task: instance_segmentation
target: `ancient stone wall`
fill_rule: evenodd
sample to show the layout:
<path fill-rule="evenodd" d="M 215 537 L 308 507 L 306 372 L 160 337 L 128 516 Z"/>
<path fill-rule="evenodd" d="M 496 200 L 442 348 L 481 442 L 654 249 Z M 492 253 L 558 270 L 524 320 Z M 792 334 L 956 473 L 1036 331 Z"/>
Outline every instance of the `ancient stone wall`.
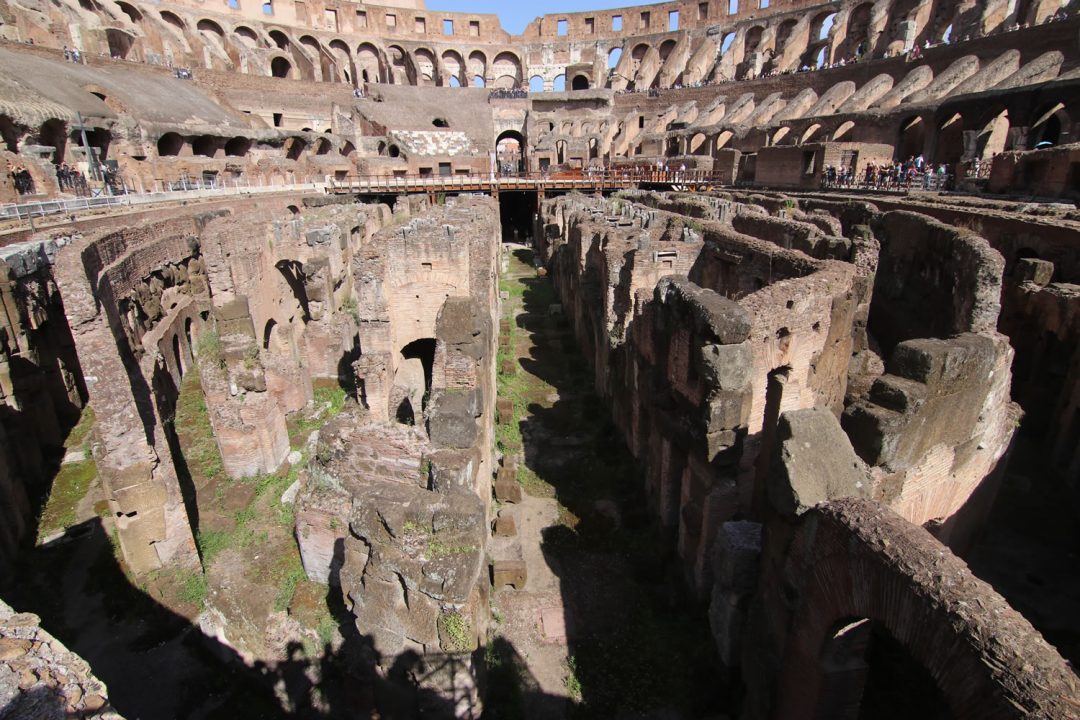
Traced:
<path fill-rule="evenodd" d="M 493 459 L 497 230 L 499 226 L 491 201 L 462 197 L 387 226 L 366 240 L 348 268 L 356 290 L 359 357 L 353 362 L 359 405 L 334 419 L 318 435 L 314 461 L 301 473 L 296 532 L 309 578 L 340 587 L 361 631 L 371 636 L 374 647 L 387 668 L 401 654 L 413 650 L 429 657 L 473 651 L 486 627 L 488 614 L 485 552 L 489 523 Z M 424 682 L 476 707 L 476 689 L 469 662 L 444 664 Z"/>
<path fill-rule="evenodd" d="M 766 524 L 761 577 L 751 622 L 754 643 L 744 643 L 744 675 L 750 688 L 744 718 L 854 717 L 865 692 L 870 693 L 868 645 L 880 641 L 871 633 L 890 637 L 928 676 L 941 695 L 944 710 L 954 717 L 987 718 L 1070 717 L 1077 691 L 1075 675 L 1029 623 L 927 532 L 910 524 L 885 507 L 871 501 L 851 498 L 822 503 L 794 520 L 775 519 Z"/>

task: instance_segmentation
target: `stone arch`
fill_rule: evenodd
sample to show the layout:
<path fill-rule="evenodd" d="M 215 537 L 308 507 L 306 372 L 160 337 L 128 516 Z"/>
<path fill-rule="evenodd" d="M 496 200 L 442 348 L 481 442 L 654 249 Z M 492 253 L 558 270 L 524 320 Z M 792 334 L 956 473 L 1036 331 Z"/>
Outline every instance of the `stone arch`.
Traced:
<path fill-rule="evenodd" d="M 162 10 L 160 14 L 161 19 L 166 23 L 182 31 L 186 31 L 186 24 L 182 18 L 176 14 L 166 10 Z"/>
<path fill-rule="evenodd" d="M 621 47 L 614 47 L 608 51 L 608 63 L 607 65 L 609 69 L 615 69 L 621 59 L 623 51 Z"/>
<path fill-rule="evenodd" d="M 724 148 L 734 135 L 733 131 L 725 130 L 718 135 L 716 139 L 715 148 L 718 150 Z"/>
<path fill-rule="evenodd" d="M 1014 717 L 1021 708 L 1034 715 L 1052 717 L 1065 711 L 1074 677 L 1065 663 L 1026 621 L 984 582 L 973 576 L 965 563 L 940 545 L 926 530 L 910 523 L 874 501 L 849 498 L 820 503 L 798 520 L 786 559 L 764 573 L 759 583 L 772 591 L 759 594 L 770 599 L 760 615 L 780 636 L 759 650 L 777 674 L 774 687 L 757 683 L 750 694 L 759 699 L 767 692 L 772 709 L 760 714 L 773 718 L 856 717 L 863 697 L 849 697 L 843 714 L 830 714 L 825 706 L 834 677 L 842 688 L 841 668 L 829 664 L 829 654 L 841 649 L 834 641 L 859 640 L 858 623 L 869 620 L 887 633 L 916 665 L 927 673 L 953 717 L 974 718 Z M 896 717 L 936 717 L 939 713 L 899 709 Z"/>
<path fill-rule="evenodd" d="M 38 144 L 45 146 L 50 146 L 54 148 L 53 156 L 51 160 L 54 164 L 59 164 L 65 161 L 68 132 L 67 125 L 63 120 L 52 118 L 44 122 L 39 128 L 37 135 Z"/>
<path fill-rule="evenodd" d="M 813 139 L 817 132 L 821 129 L 821 125 L 817 123 L 813 123 L 804 131 L 800 139 L 800 145 L 805 144 Z"/>
<path fill-rule="evenodd" d="M 257 48 L 260 44 L 259 37 L 255 31 L 249 27 L 243 25 L 239 25 L 234 28 L 233 33 L 239 40 L 240 43 L 252 49 Z"/>
<path fill-rule="evenodd" d="M 355 148 L 354 144 L 350 141 L 346 140 L 341 147 L 339 151 L 340 154 L 345 157 L 349 157 L 355 152 Z"/>
<path fill-rule="evenodd" d="M 908 157 L 920 155 L 924 153 L 926 137 L 925 129 L 926 125 L 921 116 L 915 116 L 906 119 L 900 123 L 900 131 L 897 146 L 897 158 L 904 159 Z"/>
<path fill-rule="evenodd" d="M 340 76 L 338 79 L 355 85 L 355 73 L 352 62 L 352 56 L 351 49 L 347 43 L 339 38 L 335 38 L 328 43 L 328 48 L 334 58 Z"/>
<path fill-rule="evenodd" d="M 387 73 L 387 77 L 388 81 L 394 84 L 407 84 L 409 80 L 408 54 L 401 45 L 394 44 L 387 47 L 388 64 Z"/>
<path fill-rule="evenodd" d="M 756 25 L 746 31 L 744 46 L 744 52 L 747 54 L 757 51 L 761 44 L 764 33 L 764 26 Z"/>
<path fill-rule="evenodd" d="M 457 80 L 459 86 L 468 84 L 465 61 L 457 50 L 450 49 L 443 52 L 441 58 L 443 67 L 448 77 L 448 83 Z"/>
<path fill-rule="evenodd" d="M 787 49 L 788 44 L 791 39 L 797 25 L 798 20 L 790 18 L 781 22 L 776 31 L 775 42 L 775 56 L 779 58 Z"/>
<path fill-rule="evenodd" d="M 284 146 L 286 159 L 293 160 L 299 160 L 307 146 L 307 142 L 302 137 L 296 136 L 292 136 L 287 138 Z"/>
<path fill-rule="evenodd" d="M 1052 145 L 1061 144 L 1063 137 L 1067 137 L 1070 126 L 1070 119 L 1063 103 L 1056 103 L 1043 105 L 1034 113 L 1028 136 L 1029 148 L 1034 149 L 1040 146 L 1046 147 L 1045 143 Z"/>
<path fill-rule="evenodd" d="M 584 74 L 579 73 L 575 75 L 571 83 L 571 90 L 586 90 L 590 88 L 589 78 Z"/>
<path fill-rule="evenodd" d="M 271 317 L 265 324 L 263 332 L 263 349 L 270 350 L 271 344 L 272 342 L 276 341 L 276 332 L 278 325 L 277 321 Z"/>
<path fill-rule="evenodd" d="M 324 50 L 322 44 L 314 37 L 310 35 L 304 35 L 299 38 L 299 44 L 311 57 L 313 68 L 318 67 L 320 71 L 318 79 L 325 81 L 330 81 L 334 79 L 329 56 Z"/>
<path fill-rule="evenodd" d="M 785 126 L 778 129 L 773 135 L 771 139 L 771 144 L 776 145 L 780 143 L 790 132 L 790 127 Z"/>
<path fill-rule="evenodd" d="M 843 41 L 837 46 L 836 54 L 845 59 L 869 53 L 871 40 L 873 3 L 865 2 L 853 8 L 848 15 L 846 30 Z"/>
<path fill-rule="evenodd" d="M 484 87 L 484 82 L 476 86 L 475 78 L 479 78 L 482 80 L 487 77 L 487 57 L 485 53 L 480 50 L 474 50 L 468 54 L 467 67 L 467 74 L 474 79 L 474 86 Z"/>
<path fill-rule="evenodd" d="M 185 142 L 183 137 L 174 132 L 167 132 L 160 137 L 157 142 L 158 157 L 176 156 L 180 155 Z"/>
<path fill-rule="evenodd" d="M 291 42 L 288 36 L 280 30 L 276 29 L 271 29 L 268 34 L 271 40 L 275 45 L 275 46 L 281 50 L 286 51 L 291 47 Z"/>
<path fill-rule="evenodd" d="M 225 144 L 224 148 L 226 156 L 235 157 L 245 157 L 249 151 L 252 143 L 250 139 L 242 136 L 239 136 L 229 139 Z"/>
<path fill-rule="evenodd" d="M 8 115 L 0 115 L 0 137 L 8 151 L 15 153 L 19 153 L 18 145 L 21 134 L 18 128 Z"/>
<path fill-rule="evenodd" d="M 273 58 L 270 66 L 271 76 L 279 78 L 289 78 L 292 74 L 292 66 L 288 59 L 280 55 Z"/>
<path fill-rule="evenodd" d="M 320 156 L 329 154 L 333 148 L 333 144 L 327 137 L 322 137 L 317 140 L 316 145 L 315 154 Z"/>
<path fill-rule="evenodd" d="M 544 79 L 539 75 L 535 75 L 530 78 L 529 85 L 529 92 L 536 93 L 544 92 Z"/>
<path fill-rule="evenodd" d="M 631 53 L 632 65 L 630 75 L 632 76 L 636 74 L 642 62 L 650 47 L 647 43 L 640 43 L 634 47 Z"/>
<path fill-rule="evenodd" d="M 355 58 L 357 84 L 364 82 L 378 83 L 383 81 L 384 76 L 381 70 L 380 56 L 377 48 L 372 43 L 362 43 L 357 48 Z"/>
<path fill-rule="evenodd" d="M 703 155 L 707 154 L 707 138 L 704 133 L 698 132 L 691 137 L 689 147 L 689 154 L 698 155 Z"/>
<path fill-rule="evenodd" d="M 566 75 L 561 73 L 554 78 L 553 83 L 553 90 L 556 92 L 562 92 L 566 90 Z"/>
<path fill-rule="evenodd" d="M 954 165 L 960 161 L 964 152 L 964 118 L 960 113 L 956 113 L 944 122 L 937 133 L 936 152 L 936 161 Z"/>
<path fill-rule="evenodd" d="M 219 39 L 224 38 L 225 33 L 221 26 L 216 22 L 207 18 L 199 19 L 196 25 L 197 30 L 204 35 L 209 34 L 216 35 Z"/>
<path fill-rule="evenodd" d="M 194 155 L 210 158 L 215 157 L 220 146 L 220 138 L 210 135 L 200 135 L 192 139 L 192 151 Z"/>
<path fill-rule="evenodd" d="M 666 61 L 670 54 L 677 44 L 676 40 L 669 38 L 661 43 L 658 50 L 661 62 Z"/>
<path fill-rule="evenodd" d="M 140 24 L 144 18 L 143 14 L 131 4 L 122 0 L 118 0 L 117 5 L 122 12 L 135 24 Z"/>
<path fill-rule="evenodd" d="M 509 51 L 499 52 L 493 60 L 491 68 L 491 73 L 496 79 L 496 84 L 499 88 L 504 86 L 503 79 L 508 77 L 512 78 L 512 83 L 510 87 L 515 87 L 519 86 L 522 80 L 523 73 L 521 59 L 515 54 Z"/>
<path fill-rule="evenodd" d="M 415 83 L 418 85 L 426 85 L 435 84 L 437 74 L 435 54 L 429 48 L 419 48 L 414 51 L 413 55 L 414 63 L 416 67 L 416 74 Z"/>
<path fill-rule="evenodd" d="M 855 122 L 850 120 L 841 124 L 833 133 L 831 137 L 832 141 L 850 140 L 851 131 L 855 126 Z"/>
<path fill-rule="evenodd" d="M 524 136 L 518 130 L 505 130 L 497 136 L 495 145 L 497 154 L 500 164 L 509 163 L 515 165 L 518 172 L 524 172 L 527 168 L 526 152 L 527 148 Z"/>

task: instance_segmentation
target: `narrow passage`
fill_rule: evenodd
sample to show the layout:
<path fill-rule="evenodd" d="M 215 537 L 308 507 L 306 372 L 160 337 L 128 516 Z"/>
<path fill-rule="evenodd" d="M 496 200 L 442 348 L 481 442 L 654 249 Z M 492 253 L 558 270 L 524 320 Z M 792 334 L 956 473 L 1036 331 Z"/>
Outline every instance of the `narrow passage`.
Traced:
<path fill-rule="evenodd" d="M 504 293 L 500 340 L 497 442 L 504 459 L 503 479 L 511 473 L 523 492 L 520 502 L 505 502 L 516 493 L 497 484 L 497 517 L 490 558 L 497 563 L 523 561 L 527 578 L 522 587 L 496 587 L 491 600 L 497 628 L 486 652 L 491 671 L 487 711 L 500 718 L 627 717 L 702 718 L 730 710 L 730 703 L 717 692 L 719 674 L 704 606 L 689 602 L 679 577 L 671 539 L 662 539 L 652 524 L 644 499 L 640 471 L 610 419 L 605 402 L 594 392 L 592 371 L 584 361 L 550 280 L 537 273 L 531 248 L 506 244 L 500 289 Z"/>

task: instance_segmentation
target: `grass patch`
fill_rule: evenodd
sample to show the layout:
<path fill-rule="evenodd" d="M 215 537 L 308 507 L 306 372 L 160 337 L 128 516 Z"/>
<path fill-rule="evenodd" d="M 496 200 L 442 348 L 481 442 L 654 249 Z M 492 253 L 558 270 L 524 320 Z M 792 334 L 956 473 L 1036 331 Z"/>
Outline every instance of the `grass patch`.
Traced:
<path fill-rule="evenodd" d="M 85 497 L 90 485 L 97 476 L 97 466 L 90 453 L 89 438 L 94 426 L 95 416 L 88 405 L 83 411 L 78 422 L 69 433 L 64 444 L 65 450 L 82 450 L 87 458 L 80 462 L 61 465 L 51 484 L 50 491 L 40 515 L 38 525 L 38 543 L 54 532 L 65 529 L 76 523 L 78 503 Z"/>
<path fill-rule="evenodd" d="M 175 429 L 183 447 L 184 458 L 192 475 L 203 478 L 208 481 L 226 477 L 225 471 L 219 448 L 213 432 L 205 397 L 197 369 L 193 367 L 183 378 L 173 420 Z M 200 338 L 200 344 L 208 334 L 204 333 Z"/>
<path fill-rule="evenodd" d="M 347 397 L 345 390 L 335 381 L 319 381 L 313 391 L 313 401 L 309 407 L 292 414 L 288 420 L 288 426 L 290 441 L 295 447 L 305 442 L 310 433 L 321 428 L 328 420 L 337 415 L 343 410 Z"/>
<path fill-rule="evenodd" d="M 178 599 L 183 603 L 195 605 L 201 609 L 204 605 L 207 592 L 207 582 L 205 576 L 197 570 L 184 569 L 177 572 L 178 590 Z"/>
<path fill-rule="evenodd" d="M 473 638 L 472 623 L 466 616 L 456 611 L 446 611 L 440 614 L 437 622 L 445 642 L 444 650 L 449 653 L 464 653 L 472 650 Z"/>
<path fill-rule="evenodd" d="M 306 578 L 300 557 L 298 552 L 289 552 L 281 558 L 272 571 L 272 577 L 277 587 L 277 591 L 273 604 L 273 611 L 285 611 L 289 606 L 298 584 Z"/>

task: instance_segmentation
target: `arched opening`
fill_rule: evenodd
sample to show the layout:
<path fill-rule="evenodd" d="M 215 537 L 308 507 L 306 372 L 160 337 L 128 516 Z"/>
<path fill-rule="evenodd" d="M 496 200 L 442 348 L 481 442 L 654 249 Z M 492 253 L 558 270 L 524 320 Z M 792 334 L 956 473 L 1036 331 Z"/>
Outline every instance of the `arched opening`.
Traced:
<path fill-rule="evenodd" d="M 812 40 L 823 41 L 827 39 L 833 27 L 836 16 L 836 12 L 824 12 L 817 15 L 811 22 L 811 27 L 810 36 Z"/>
<path fill-rule="evenodd" d="M 544 92 L 544 82 L 542 77 L 538 75 L 535 75 L 530 78 L 529 85 L 529 92 L 534 93 L 540 93 Z"/>
<path fill-rule="evenodd" d="M 925 145 L 925 124 L 920 116 L 916 116 L 903 121 L 900 125 L 900 136 L 897 145 L 897 159 L 905 159 L 912 157 L 916 157 L 923 154 Z"/>
<path fill-rule="evenodd" d="M 611 48 L 608 54 L 608 69 L 615 69 L 621 59 L 623 51 L 621 47 Z"/>
<path fill-rule="evenodd" d="M 495 57 L 492 63 L 492 74 L 497 80 L 498 87 L 515 88 L 521 84 L 523 78 L 522 65 L 521 61 L 515 54 L 508 52 L 502 52 Z M 510 78 L 508 81 L 504 78 Z"/>
<path fill-rule="evenodd" d="M 158 153 L 159 157 L 174 156 L 178 156 L 183 148 L 184 140 L 181 136 L 173 132 L 169 132 L 161 136 L 157 142 Z"/>
<path fill-rule="evenodd" d="M 254 48 L 258 47 L 259 43 L 258 35 L 251 28 L 244 26 L 238 26 L 233 30 L 234 34 L 240 41 L 244 45 L 250 48 Z"/>
<path fill-rule="evenodd" d="M 747 54 L 757 51 L 760 46 L 763 37 L 764 29 L 762 26 L 754 26 L 746 32 L 744 47 Z"/>
<path fill-rule="evenodd" d="M 355 147 L 351 141 L 345 141 L 341 148 L 340 153 L 342 156 L 347 157 L 351 156 L 355 151 Z"/>
<path fill-rule="evenodd" d="M 691 139 L 689 150 L 691 154 L 698 155 L 705 154 L 704 152 L 707 138 L 703 133 L 696 133 Z"/>
<path fill-rule="evenodd" d="M 938 134 L 936 149 L 937 162 L 953 165 L 958 163 L 964 153 L 963 139 L 964 123 L 963 118 L 958 112 L 943 124 Z"/>
<path fill-rule="evenodd" d="M 500 170 L 503 174 L 526 171 L 524 150 L 525 146 L 524 137 L 518 132 L 514 130 L 508 130 L 501 133 L 496 139 L 497 156 Z"/>
<path fill-rule="evenodd" d="M 473 85 L 476 87 L 484 87 L 483 79 L 487 76 L 487 64 L 486 55 L 479 50 L 475 50 L 469 54 L 467 64 L 467 73 L 469 77 L 473 78 Z M 479 78 L 479 84 L 476 83 Z"/>
<path fill-rule="evenodd" d="M 416 68 L 416 85 L 429 85 L 434 84 L 435 72 L 435 56 L 431 51 L 425 48 L 419 48 L 414 53 L 414 60 Z"/>
<path fill-rule="evenodd" d="M 213 136 L 205 135 L 195 137 L 192 141 L 192 154 L 210 158 L 214 158 L 219 146 L 219 139 Z"/>
<path fill-rule="evenodd" d="M 332 148 L 332 144 L 328 138 L 320 138 L 316 145 L 316 155 L 321 156 L 329 154 Z"/>
<path fill-rule="evenodd" d="M 832 141 L 850 140 L 851 131 L 856 124 L 852 121 L 846 121 L 835 130 L 832 136 Z"/>
<path fill-rule="evenodd" d="M 224 148 L 226 156 L 239 157 L 244 157 L 250 149 L 251 144 L 251 140 L 244 137 L 238 136 L 227 141 Z"/>
<path fill-rule="evenodd" d="M 821 128 L 821 124 L 814 123 L 805 130 L 800 140 L 800 145 L 805 144 L 814 138 L 814 137 Z"/>
<path fill-rule="evenodd" d="M 589 158 L 591 160 L 598 159 L 599 154 L 598 149 L 598 142 L 596 138 L 590 138 L 588 142 Z"/>
<path fill-rule="evenodd" d="M 584 74 L 578 74 L 573 79 L 571 85 L 571 90 L 585 90 L 589 89 L 589 79 Z"/>
<path fill-rule="evenodd" d="M 828 47 L 822 45 L 814 59 L 814 67 L 818 69 L 822 68 L 828 63 Z"/>
<path fill-rule="evenodd" d="M 365 82 L 381 82 L 382 75 L 380 71 L 379 53 L 375 46 L 369 43 L 364 43 L 358 46 L 355 57 L 356 69 L 357 75 Z"/>
<path fill-rule="evenodd" d="M 797 23 L 796 19 L 789 19 L 782 22 L 779 26 L 776 32 L 775 52 L 777 57 L 784 53 L 796 27 Z"/>
<path fill-rule="evenodd" d="M 476 75 L 473 79 L 473 87 L 484 88 L 486 85 L 484 78 L 480 75 Z"/>
<path fill-rule="evenodd" d="M 646 54 L 650 48 L 648 44 L 642 43 L 634 47 L 631 53 L 632 62 L 631 73 L 631 77 L 637 73 Z"/>
<path fill-rule="evenodd" d="M 566 149 L 567 145 L 565 141 L 560 140 L 556 144 L 557 159 L 557 163 L 561 165 L 566 162 Z"/>
<path fill-rule="evenodd" d="M 1063 103 L 1057 103 L 1050 106 L 1045 106 L 1035 113 L 1033 122 L 1028 133 L 1029 147 L 1034 150 L 1061 144 L 1063 130 L 1069 126 L 1069 119 L 1065 112 Z"/>
<path fill-rule="evenodd" d="M 184 22 L 180 17 L 173 13 L 168 11 L 161 11 L 160 16 L 164 22 L 182 31 L 186 29 L 186 26 Z"/>
<path fill-rule="evenodd" d="M 419 360 L 423 369 L 423 379 L 425 393 L 431 390 L 436 343 L 435 338 L 422 338 L 413 341 L 402 348 L 401 355 L 403 359 L 415 359 Z"/>
<path fill-rule="evenodd" d="M 566 89 L 566 79 L 565 74 L 561 74 L 556 76 L 553 82 L 553 90 L 556 92 L 564 92 Z"/>
<path fill-rule="evenodd" d="M 847 28 L 843 42 L 837 46 L 837 55 L 846 59 L 860 57 L 871 51 L 870 40 L 873 4 L 868 2 L 859 5 L 852 10 L 848 17 Z"/>
<path fill-rule="evenodd" d="M 442 53 L 442 65 L 447 77 L 447 84 L 452 87 L 460 87 L 465 78 L 465 64 L 461 55 L 455 51 L 451 50 L 447 50 Z"/>
<path fill-rule="evenodd" d="M 931 720 L 951 720 L 954 716 L 944 695 L 931 675 L 881 623 L 866 619 L 842 620 L 837 630 L 828 637 L 821 651 L 818 670 L 822 683 L 812 717 L 851 717 L 893 720 L 916 718 Z"/>
<path fill-rule="evenodd" d="M 788 135 L 790 131 L 790 127 L 785 126 L 778 129 L 774 134 L 772 138 L 772 145 L 776 145 Z"/>
<path fill-rule="evenodd" d="M 0 137 L 8 151 L 14 153 L 18 153 L 18 142 L 20 134 L 15 125 L 8 116 L 0 115 Z"/>
<path fill-rule="evenodd" d="M 270 38 L 274 43 L 276 47 L 282 50 L 288 50 L 290 43 L 289 39 L 281 30 L 272 30 L 268 33 Z"/>
<path fill-rule="evenodd" d="M 432 124 L 434 127 L 441 128 L 449 128 L 449 122 L 445 118 L 439 117 L 433 118 Z"/>
<path fill-rule="evenodd" d="M 224 38 L 224 30 L 215 22 L 208 19 L 202 19 L 197 22 L 197 30 L 204 34 L 211 34 L 220 38 Z"/>
<path fill-rule="evenodd" d="M 387 153 L 389 157 L 394 158 L 400 157 L 400 148 L 395 144 L 390 144 L 387 149 Z"/>
<path fill-rule="evenodd" d="M 292 68 L 291 64 L 285 57 L 274 57 L 271 63 L 271 76 L 278 78 L 287 78 L 290 76 Z"/>
<path fill-rule="evenodd" d="M 143 19 L 142 13 L 129 3 L 118 0 L 117 5 L 122 12 L 127 15 L 131 22 L 136 24 L 140 23 Z"/>
<path fill-rule="evenodd" d="M 178 334 L 173 334 L 171 342 L 174 361 L 177 375 L 181 378 L 183 377 L 185 371 L 185 367 L 182 356 L 180 339 Z"/>
<path fill-rule="evenodd" d="M 461 87 L 461 83 L 457 76 L 450 75 L 448 81 L 449 87 L 457 88 Z"/>
<path fill-rule="evenodd" d="M 288 138 L 285 143 L 286 157 L 289 160 L 299 160 L 307 145 L 306 141 L 300 137 L 293 136 Z"/>
<path fill-rule="evenodd" d="M 263 337 L 263 348 L 269 350 L 278 324 L 276 320 L 270 318 L 267 322 L 264 328 Z"/>
<path fill-rule="evenodd" d="M 38 134 L 39 144 L 54 147 L 54 152 L 51 161 L 55 164 L 59 164 L 66 161 L 67 126 L 65 122 L 59 119 L 53 118 L 42 124 Z"/>
<path fill-rule="evenodd" d="M 720 56 L 723 56 L 727 54 L 736 38 L 736 33 L 732 32 L 728 32 L 723 38 L 720 47 Z"/>
<path fill-rule="evenodd" d="M 724 148 L 734 135 L 732 131 L 722 131 L 717 137 L 716 144 L 715 146 L 717 150 Z"/>

